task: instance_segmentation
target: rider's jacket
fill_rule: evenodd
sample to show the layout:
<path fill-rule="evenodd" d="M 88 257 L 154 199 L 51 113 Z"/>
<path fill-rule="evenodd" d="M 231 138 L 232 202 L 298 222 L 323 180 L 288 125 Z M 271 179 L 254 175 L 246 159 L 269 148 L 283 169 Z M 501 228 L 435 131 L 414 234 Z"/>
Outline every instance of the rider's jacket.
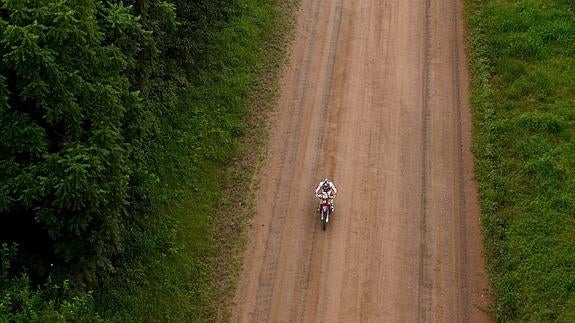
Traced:
<path fill-rule="evenodd" d="M 329 181 L 330 189 L 327 193 L 328 193 L 331 198 L 337 194 L 337 190 L 333 182 Z M 323 190 L 322 185 L 323 185 L 323 181 L 321 182 L 320 182 L 315 191 L 316 195 L 321 193 L 320 192 Z"/>

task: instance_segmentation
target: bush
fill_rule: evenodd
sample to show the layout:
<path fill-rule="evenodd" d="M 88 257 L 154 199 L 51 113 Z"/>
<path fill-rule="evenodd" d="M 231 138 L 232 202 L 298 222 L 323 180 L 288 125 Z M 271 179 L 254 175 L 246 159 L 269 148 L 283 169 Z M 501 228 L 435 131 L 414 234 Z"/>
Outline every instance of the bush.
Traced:
<path fill-rule="evenodd" d="M 24 272 L 15 276 L 10 274 L 11 268 L 11 261 L 16 255 L 16 249 L 15 245 L 2 244 L 0 251 L 1 260 L 0 277 L 0 321 L 5 322 L 104 322 L 94 310 L 93 300 L 90 293 L 79 296 L 73 294 L 67 280 L 59 284 L 53 283 L 50 278 L 43 286 L 38 288 L 34 287 L 29 278 Z"/>

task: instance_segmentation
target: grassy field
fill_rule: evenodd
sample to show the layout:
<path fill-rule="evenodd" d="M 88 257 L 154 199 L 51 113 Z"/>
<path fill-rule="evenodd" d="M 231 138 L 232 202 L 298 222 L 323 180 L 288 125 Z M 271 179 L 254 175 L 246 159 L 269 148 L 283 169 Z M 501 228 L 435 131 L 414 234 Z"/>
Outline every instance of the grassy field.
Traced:
<path fill-rule="evenodd" d="M 105 318 L 115 321 L 195 321 L 200 322 L 229 320 L 234 288 L 241 263 L 239 258 L 245 238 L 246 223 L 253 211 L 253 197 L 247 187 L 254 185 L 252 179 L 265 149 L 266 117 L 273 108 L 278 87 L 279 75 L 285 55 L 285 46 L 293 26 L 294 1 L 277 3 L 273 0 L 242 0 L 242 13 L 220 30 L 210 35 L 209 53 L 203 56 L 193 85 L 181 92 L 178 111 L 171 111 L 161 117 L 161 146 L 166 149 L 157 162 L 157 173 L 162 189 L 159 200 L 154 202 L 162 214 L 150 231 L 134 233 L 134 240 L 147 243 L 133 253 L 117 272 L 102 283 L 104 287 L 95 293 L 98 312 Z"/>
<path fill-rule="evenodd" d="M 474 117 L 474 150 L 476 157 L 476 173 L 480 186 L 487 261 L 495 299 L 492 309 L 496 321 L 575 322 L 575 78 L 575 0 L 542 0 L 492 1 L 466 0 L 472 79 L 472 105 Z"/>

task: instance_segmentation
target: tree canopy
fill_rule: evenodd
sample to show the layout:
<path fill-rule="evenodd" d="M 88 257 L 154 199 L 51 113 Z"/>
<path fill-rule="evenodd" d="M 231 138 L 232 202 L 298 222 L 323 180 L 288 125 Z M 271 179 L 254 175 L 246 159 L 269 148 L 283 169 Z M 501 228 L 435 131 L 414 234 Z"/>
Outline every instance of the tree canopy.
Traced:
<path fill-rule="evenodd" d="M 24 252 L 34 254 L 41 250 L 41 268 L 49 262 L 73 267 L 75 272 L 85 278 L 93 278 L 95 270 L 110 268 L 111 258 L 122 246 L 123 234 L 131 208 L 138 200 L 134 178 L 140 178 L 137 163 L 133 160 L 145 128 L 146 112 L 138 91 L 131 84 L 127 71 L 135 68 L 137 55 L 152 42 L 151 33 L 144 30 L 139 18 L 132 13 L 132 9 L 121 2 L 110 2 L 82 0 L 7 0 L 1 2 L 0 21 L 0 210 L 0 225 L 3 229 L 2 239 L 19 243 Z M 30 267 L 38 264 L 24 263 Z"/>

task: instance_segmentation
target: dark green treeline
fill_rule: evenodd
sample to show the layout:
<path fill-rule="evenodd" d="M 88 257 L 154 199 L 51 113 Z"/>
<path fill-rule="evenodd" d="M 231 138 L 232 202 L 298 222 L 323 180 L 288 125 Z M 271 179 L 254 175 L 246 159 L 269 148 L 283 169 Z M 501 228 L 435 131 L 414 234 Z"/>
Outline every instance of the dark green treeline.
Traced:
<path fill-rule="evenodd" d="M 273 1 L 219 0 L 147 0 L 125 1 L 69 0 L 0 0 L 0 241 L 2 245 L 2 271 L 0 277 L 0 318 L 29 321 L 98 319 L 94 306 L 107 307 L 106 302 L 97 299 L 115 293 L 104 283 L 129 269 L 146 267 L 134 263 L 151 256 L 158 250 L 173 250 L 177 221 L 161 208 L 172 200 L 169 180 L 174 180 L 180 170 L 199 182 L 194 189 L 201 192 L 205 169 L 224 164 L 233 148 L 232 139 L 241 133 L 241 118 L 247 112 L 243 100 L 250 83 L 236 85 L 234 94 L 220 90 L 192 91 L 214 80 L 214 73 L 229 75 L 226 62 L 242 58 L 221 54 L 224 50 L 233 51 L 233 45 L 217 43 L 222 33 L 244 16 L 251 15 L 259 3 L 268 12 Z M 214 96 L 218 105 L 191 106 L 191 102 L 209 101 Z M 105 287 L 92 302 L 90 290 L 99 289 L 103 282 Z M 254 51 L 259 38 L 242 47 Z M 238 43 L 234 35 L 243 32 L 238 28 L 228 40 Z"/>

